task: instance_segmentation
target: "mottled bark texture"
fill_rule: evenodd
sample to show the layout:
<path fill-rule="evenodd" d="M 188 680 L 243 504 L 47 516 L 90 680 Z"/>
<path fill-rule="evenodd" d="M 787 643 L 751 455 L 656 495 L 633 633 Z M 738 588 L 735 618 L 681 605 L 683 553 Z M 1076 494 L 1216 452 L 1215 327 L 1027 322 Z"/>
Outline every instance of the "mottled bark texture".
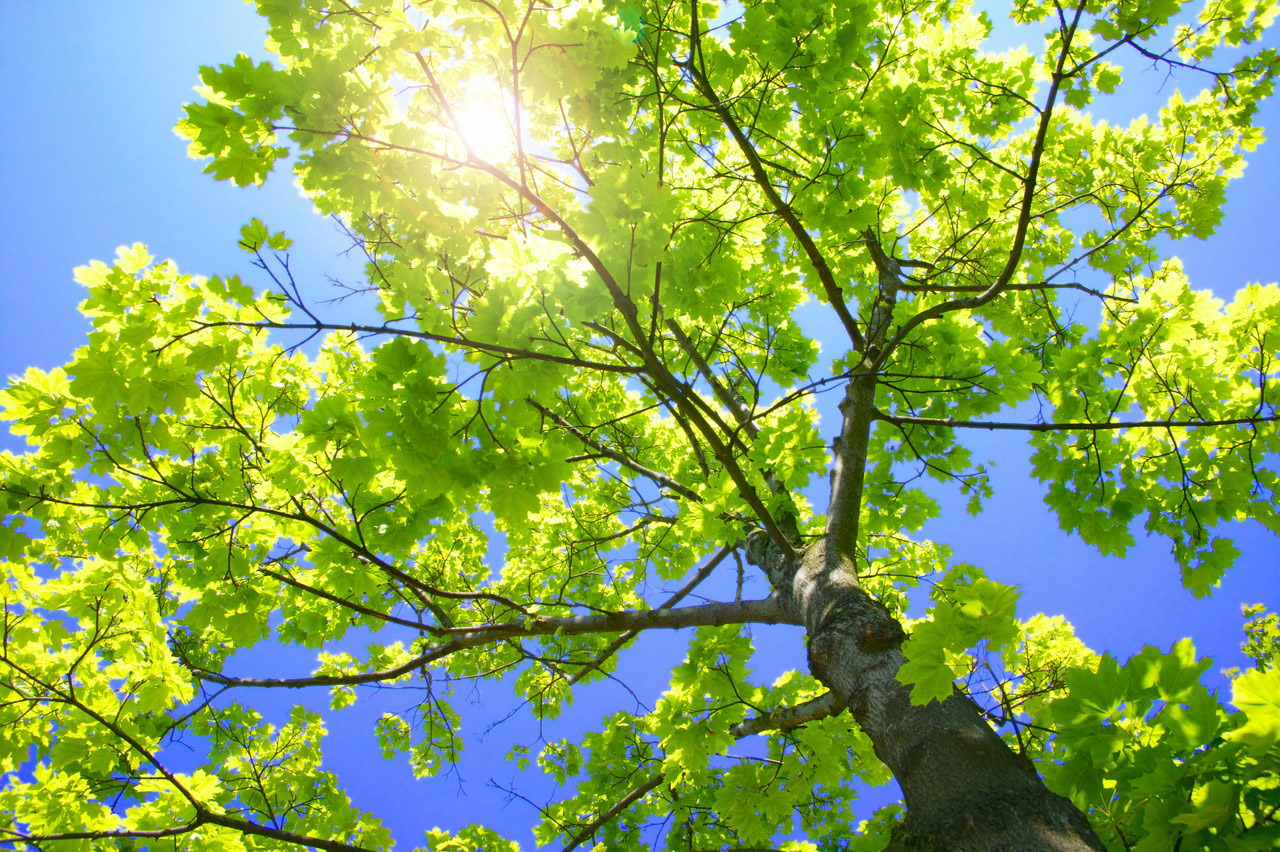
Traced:
<path fill-rule="evenodd" d="M 907 808 L 905 819 L 895 831 L 890 850 L 1098 850 L 1103 848 L 1083 815 L 1065 799 L 1048 791 L 1029 761 L 1012 751 L 987 723 L 974 703 L 960 694 L 923 706 L 912 706 L 908 689 L 894 677 L 903 660 L 900 647 L 906 633 L 887 610 L 863 590 L 848 559 L 830 559 L 822 541 L 810 547 L 798 562 L 790 563 L 764 544 L 762 535 L 751 550 L 773 582 L 779 599 L 807 627 L 809 664 L 814 675 L 843 700 L 901 785 Z"/>

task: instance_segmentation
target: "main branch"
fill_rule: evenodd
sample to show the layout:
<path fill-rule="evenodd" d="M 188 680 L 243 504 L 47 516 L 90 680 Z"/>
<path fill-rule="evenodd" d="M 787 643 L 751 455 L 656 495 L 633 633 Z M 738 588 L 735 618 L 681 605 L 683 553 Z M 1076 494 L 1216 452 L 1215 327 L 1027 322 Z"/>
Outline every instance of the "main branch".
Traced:
<path fill-rule="evenodd" d="M 748 623 L 775 624 L 799 624 L 792 610 L 782 606 L 775 597 L 762 600 L 719 603 L 673 609 L 633 610 L 597 615 L 528 618 L 521 621 L 471 627 L 460 627 L 442 632 L 453 636 L 444 642 L 428 646 L 424 652 L 401 664 L 387 669 L 354 675 L 319 675 L 303 678 L 240 678 L 202 670 L 194 672 L 201 679 L 229 686 L 269 688 L 302 688 L 318 686 L 346 686 L 390 681 L 464 650 L 515 638 L 534 636 L 621 633 L 634 630 L 666 629 Z"/>

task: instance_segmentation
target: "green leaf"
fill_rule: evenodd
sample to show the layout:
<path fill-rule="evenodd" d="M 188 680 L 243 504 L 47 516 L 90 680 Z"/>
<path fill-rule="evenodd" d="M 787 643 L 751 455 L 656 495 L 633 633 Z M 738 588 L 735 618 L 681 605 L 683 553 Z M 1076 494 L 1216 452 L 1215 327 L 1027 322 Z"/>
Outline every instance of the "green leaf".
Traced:
<path fill-rule="evenodd" d="M 258 219 L 254 218 L 251 222 L 241 228 L 241 246 L 250 252 L 255 252 L 267 241 L 268 233 L 266 226 Z"/>
<path fill-rule="evenodd" d="M 1244 724 L 1226 735 L 1228 739 L 1243 744 L 1255 758 L 1267 752 L 1280 740 L 1280 670 L 1271 669 L 1266 671 L 1250 671 L 1237 677 L 1232 684 L 1232 702 L 1243 714 Z"/>

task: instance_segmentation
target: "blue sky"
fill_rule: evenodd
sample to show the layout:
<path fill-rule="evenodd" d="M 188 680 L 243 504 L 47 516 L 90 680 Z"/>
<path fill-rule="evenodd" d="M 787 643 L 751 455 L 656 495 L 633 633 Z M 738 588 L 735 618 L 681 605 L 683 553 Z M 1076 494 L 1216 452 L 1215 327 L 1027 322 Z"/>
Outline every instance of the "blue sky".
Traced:
<path fill-rule="evenodd" d="M 159 258 L 173 258 L 184 271 L 205 275 L 237 273 L 258 282 L 237 242 L 240 226 L 255 216 L 294 239 L 293 262 L 300 279 L 322 285 L 326 275 L 356 281 L 359 269 L 340 254 L 346 246 L 331 223 L 313 213 L 282 172 L 261 188 L 239 189 L 204 175 L 171 130 L 193 90 L 199 65 L 228 61 L 241 50 L 263 58 L 261 28 L 250 8 L 229 0 L 111 4 L 64 0 L 56 4 L 6 3 L 0 53 L 6 131 L 0 134 L 0 313 L 0 375 L 59 365 L 81 342 L 88 327 L 75 310 L 83 295 L 70 271 L 93 258 L 111 260 L 117 245 L 144 241 Z M 1220 667 L 1242 665 L 1239 605 L 1259 601 L 1280 607 L 1280 544 L 1260 529 L 1241 530 L 1239 564 L 1211 599 L 1198 601 L 1182 588 L 1166 542 L 1142 541 L 1122 559 L 1106 558 L 1061 533 L 1029 477 L 1025 451 L 1010 449 L 1007 435 L 974 437 L 999 460 L 993 479 L 996 495 L 981 518 L 951 509 L 925 527 L 925 535 L 952 544 L 958 559 L 980 565 L 996 579 L 1023 587 L 1019 615 L 1065 613 L 1088 645 L 1126 659 L 1148 643 L 1166 647 L 1187 634 Z M 405 767 L 382 764 L 370 733 L 371 720 L 384 706 L 403 711 L 413 699 L 384 692 L 331 722 L 332 763 L 358 804 L 389 816 L 406 849 L 431 825 L 454 826 L 496 815 L 527 847 L 534 810 L 518 801 L 502 810 L 504 795 L 485 786 L 490 777 L 507 784 L 517 773 L 499 761 L 510 741 L 531 739 L 538 732 L 518 720 L 483 738 L 484 726 L 512 705 L 492 686 L 458 702 L 464 712 L 485 701 L 485 711 L 465 722 L 475 763 L 464 764 L 463 777 L 413 783 Z M 1243 181 L 1232 187 L 1222 226 L 1211 240 L 1177 246 L 1194 285 L 1211 287 L 1225 299 L 1241 284 L 1280 278 L 1280 247 L 1275 210 L 1280 187 L 1279 141 L 1254 153 Z M 629 662 L 628 682 L 651 704 L 664 685 L 665 661 L 680 658 L 676 637 L 654 639 Z M 613 705 L 632 709 L 625 692 L 605 686 L 584 693 L 575 706 L 589 725 Z M 272 661 L 298 674 L 312 668 L 312 654 L 289 652 Z M 1259 121 L 1280 131 L 1280 106 L 1270 104 Z M 0 447 L 20 449 L 6 436 Z M 797 636 L 793 659 L 802 662 Z M 1160 89 L 1158 75 L 1145 84 Z"/>

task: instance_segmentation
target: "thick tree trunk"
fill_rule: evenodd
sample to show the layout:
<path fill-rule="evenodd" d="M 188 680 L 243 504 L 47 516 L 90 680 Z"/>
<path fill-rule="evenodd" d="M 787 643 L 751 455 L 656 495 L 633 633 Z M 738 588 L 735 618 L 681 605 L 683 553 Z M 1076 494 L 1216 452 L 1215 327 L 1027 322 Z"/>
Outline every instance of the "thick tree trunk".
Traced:
<path fill-rule="evenodd" d="M 798 565 L 775 562 L 767 568 L 783 601 L 806 626 L 811 672 L 843 699 L 882 760 L 890 767 L 903 790 L 907 808 L 905 820 L 895 831 L 890 850 L 1099 850 L 1103 848 L 1083 815 L 1065 799 L 1048 791 L 1028 760 L 1014 753 L 986 722 L 975 704 L 961 694 L 926 706 L 912 706 L 908 689 L 894 678 L 903 658 L 899 647 L 906 634 L 883 606 L 862 591 L 852 565 L 841 558 L 830 559 L 822 542 L 809 547 Z"/>
<path fill-rule="evenodd" d="M 781 602 L 806 627 L 810 671 L 842 699 L 902 787 L 907 810 L 903 822 L 895 829 L 889 850 L 1099 850 L 1103 848 L 1084 816 L 1066 799 L 1048 791 L 1028 759 L 1014 753 L 987 723 L 976 705 L 958 692 L 945 701 L 912 706 L 908 688 L 895 679 L 903 658 L 900 647 L 906 633 L 885 607 L 862 590 L 855 568 L 867 457 L 874 420 L 878 367 L 892 319 L 900 273 L 899 263 L 882 249 L 874 232 L 866 231 L 866 245 L 879 271 L 879 296 L 871 312 L 860 363 L 851 374 L 841 409 L 841 432 L 835 441 L 830 496 L 824 538 L 790 561 L 761 534 L 754 536 L 747 557 L 764 570 Z"/>

